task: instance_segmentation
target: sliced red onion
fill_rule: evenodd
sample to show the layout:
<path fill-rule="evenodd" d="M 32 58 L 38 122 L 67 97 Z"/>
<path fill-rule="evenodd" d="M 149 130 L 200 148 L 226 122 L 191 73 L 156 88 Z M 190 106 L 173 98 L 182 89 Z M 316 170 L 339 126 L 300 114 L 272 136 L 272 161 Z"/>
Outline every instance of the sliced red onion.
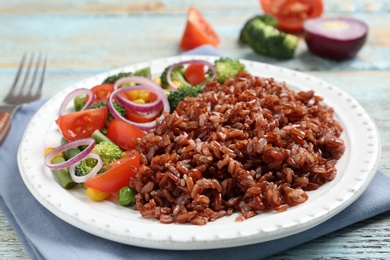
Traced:
<path fill-rule="evenodd" d="M 209 80 L 212 81 L 216 78 L 216 70 L 215 66 L 207 61 L 203 60 L 185 60 L 187 61 L 182 61 L 174 64 L 168 69 L 167 74 L 167 81 L 170 87 L 176 90 L 177 88 L 177 87 L 173 82 L 171 78 L 172 71 L 178 67 L 189 64 L 202 64 L 208 67 L 213 73 L 213 77 Z"/>
<path fill-rule="evenodd" d="M 85 139 L 81 139 L 70 142 L 62 145 L 54 149 L 49 153 L 47 155 L 45 158 L 44 162 L 47 167 L 51 169 L 55 170 L 68 167 L 78 162 L 84 158 L 91 152 L 94 147 L 96 143 L 96 141 L 92 138 L 83 138 Z M 51 163 L 51 161 L 56 155 L 60 153 L 76 147 L 82 146 L 86 145 L 88 146 L 78 154 L 77 155 L 62 163 L 56 164 Z"/>
<path fill-rule="evenodd" d="M 114 87 L 114 91 L 118 89 L 121 85 L 128 83 L 135 83 L 139 85 L 148 86 L 155 88 L 158 91 L 162 93 L 163 93 L 163 90 L 160 85 L 159 85 L 154 81 L 148 78 L 147 78 L 140 76 L 131 76 L 129 77 L 125 77 L 120 79 L 115 82 Z"/>
<path fill-rule="evenodd" d="M 150 112 L 154 111 L 160 107 L 161 107 L 161 103 L 162 101 L 160 97 L 158 95 L 158 97 L 154 102 L 143 104 L 139 104 L 132 101 L 121 96 L 120 94 L 124 92 L 128 92 L 129 90 L 126 86 L 125 88 L 121 88 L 117 90 L 116 94 L 115 94 L 118 101 L 120 103 L 124 106 L 129 108 L 138 112 Z M 129 91 L 140 90 L 144 90 L 155 93 L 156 91 L 154 87 L 145 86 L 139 85 L 135 85 L 137 86 L 131 86 Z M 125 89 L 124 91 L 122 90 Z"/>
<path fill-rule="evenodd" d="M 60 112 L 59 110 L 60 116 L 64 114 L 65 114 L 65 110 L 69 103 L 71 101 L 77 96 L 83 95 L 85 94 L 90 97 L 89 98 L 88 101 L 81 110 L 83 110 L 87 107 L 92 104 L 94 97 L 94 95 L 91 89 L 83 88 L 78 88 L 80 89 L 76 89 L 68 94 L 63 101 L 60 107 Z"/>
<path fill-rule="evenodd" d="M 81 183 L 85 182 L 90 179 L 94 177 L 102 167 L 103 163 L 101 158 L 98 154 L 91 152 L 86 156 L 82 159 L 92 158 L 97 160 L 97 163 L 91 171 L 87 174 L 83 176 L 77 176 L 75 173 L 75 167 L 80 164 L 81 160 L 74 164 L 69 167 L 69 169 L 70 175 L 73 181 L 77 183 Z"/>
<path fill-rule="evenodd" d="M 120 88 L 114 91 L 110 96 L 107 103 L 109 111 L 113 116 L 113 117 L 124 121 L 130 124 L 135 126 L 144 131 L 148 131 L 155 128 L 156 124 L 156 120 L 150 122 L 144 123 L 140 123 L 129 120 L 124 117 L 118 113 L 114 107 L 113 103 L 113 99 L 119 95 L 121 93 L 133 90 L 135 86 L 129 86 L 131 87 L 126 87 Z M 139 86 L 141 90 L 143 88 L 146 90 L 151 91 L 158 96 L 158 100 L 159 99 L 162 101 L 163 105 L 163 110 L 167 112 L 168 113 L 170 112 L 170 108 L 169 103 L 162 91 L 156 91 L 153 87 L 153 91 L 152 88 L 145 89 L 146 86 Z M 159 118 L 160 119 L 164 118 L 162 114 Z"/>

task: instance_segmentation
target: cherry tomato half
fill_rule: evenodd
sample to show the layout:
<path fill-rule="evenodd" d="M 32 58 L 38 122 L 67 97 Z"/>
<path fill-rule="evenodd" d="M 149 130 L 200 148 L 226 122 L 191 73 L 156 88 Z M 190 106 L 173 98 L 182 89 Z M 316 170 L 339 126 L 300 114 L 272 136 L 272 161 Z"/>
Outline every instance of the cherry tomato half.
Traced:
<path fill-rule="evenodd" d="M 185 77 L 188 82 L 192 85 L 197 85 L 205 81 L 206 77 L 205 78 L 204 66 L 203 64 L 193 63 L 188 66 L 185 71 Z"/>
<path fill-rule="evenodd" d="M 144 132 L 138 128 L 126 122 L 119 119 L 112 119 L 109 124 L 107 128 L 106 136 L 116 144 L 123 149 L 128 151 L 134 149 L 135 145 L 135 139 L 138 138 L 142 138 L 145 134 L 145 132 Z"/>
<path fill-rule="evenodd" d="M 107 119 L 108 113 L 107 107 L 101 107 L 101 108 L 82 110 L 84 111 L 73 112 L 59 117 L 56 122 L 64 138 L 69 141 L 73 141 L 79 139 L 90 137 L 94 131 L 98 129 L 102 130 L 105 125 Z"/>
<path fill-rule="evenodd" d="M 219 45 L 220 41 L 219 37 L 212 27 L 209 23 L 196 8 L 191 6 L 188 11 L 187 18 L 186 26 L 180 43 L 180 48 L 184 50 L 189 50 L 200 46 L 204 44 L 209 44 L 215 46 L 215 47 Z"/>
<path fill-rule="evenodd" d="M 84 185 L 87 188 L 92 188 L 103 192 L 110 193 L 116 193 L 120 189 L 128 185 L 130 179 L 136 176 L 130 167 L 139 167 L 140 163 L 140 155 L 136 152 L 129 154 L 121 159 L 106 166 L 107 171 L 103 173 L 99 174 L 85 182 Z"/>
<path fill-rule="evenodd" d="M 97 85 L 91 88 L 91 92 L 92 91 L 94 95 L 94 99 L 93 103 L 97 103 L 100 101 L 105 101 L 107 102 L 110 95 L 113 92 L 114 88 L 114 84 L 108 83 L 107 84 L 103 84 Z M 86 101 L 88 101 L 88 97 L 87 95 Z"/>
<path fill-rule="evenodd" d="M 158 113 L 150 112 L 152 113 L 142 112 L 138 112 L 133 110 L 129 108 L 125 108 L 126 110 L 126 116 L 128 120 L 139 123 L 144 123 L 153 121 L 157 119 L 161 114 L 162 113 Z M 163 106 L 162 104 L 161 107 L 160 112 Z"/>
<path fill-rule="evenodd" d="M 265 13 L 269 14 L 275 17 L 278 22 L 278 28 L 284 31 L 289 32 L 299 32 L 303 30 L 303 23 L 306 19 L 315 18 L 321 16 L 324 10 L 323 0 L 259 0 L 262 7 Z"/>

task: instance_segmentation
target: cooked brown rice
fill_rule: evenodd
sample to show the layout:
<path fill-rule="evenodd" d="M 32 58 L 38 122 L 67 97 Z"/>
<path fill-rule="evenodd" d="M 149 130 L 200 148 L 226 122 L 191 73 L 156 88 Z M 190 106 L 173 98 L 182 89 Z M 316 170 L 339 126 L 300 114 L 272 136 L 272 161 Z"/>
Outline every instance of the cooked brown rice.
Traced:
<path fill-rule="evenodd" d="M 129 185 L 137 190 L 135 209 L 139 210 L 143 217 L 157 218 L 163 223 L 189 223 L 201 225 L 235 212 L 240 213 L 236 220 L 241 221 L 266 211 L 282 212 L 295 205 L 303 203 L 309 198 L 306 191 L 315 190 L 325 183 L 334 179 L 337 171 L 335 165 L 346 149 L 344 143 L 340 138 L 342 127 L 333 117 L 333 109 L 323 104 L 321 97 L 315 95 L 314 91 L 296 92 L 288 88 L 285 83 L 280 83 L 271 78 L 261 78 L 242 72 L 235 78 L 231 77 L 223 85 L 213 82 L 206 85 L 203 93 L 194 98 L 186 97 L 173 113 L 165 115 L 164 119 L 158 123 L 156 129 L 137 141 L 136 149 L 142 154 L 142 165 L 136 172 L 136 178 L 132 179 Z"/>

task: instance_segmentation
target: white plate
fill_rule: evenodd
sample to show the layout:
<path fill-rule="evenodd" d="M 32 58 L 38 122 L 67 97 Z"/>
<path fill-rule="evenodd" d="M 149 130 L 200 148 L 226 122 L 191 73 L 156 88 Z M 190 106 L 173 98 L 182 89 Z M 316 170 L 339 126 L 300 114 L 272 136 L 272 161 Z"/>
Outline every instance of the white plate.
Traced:
<path fill-rule="evenodd" d="M 91 201 L 81 190 L 68 191 L 60 188 L 44 164 L 43 152 L 46 147 L 59 145 L 60 135 L 54 124 L 61 102 L 68 93 L 78 87 L 91 87 L 99 83 L 108 76 L 123 71 L 133 71 L 150 65 L 153 74 L 159 75 L 166 66 L 185 59 L 205 59 L 212 62 L 217 57 L 205 56 L 176 56 L 137 64 L 94 76 L 70 86 L 47 101 L 33 117 L 25 133 L 18 151 L 18 162 L 21 175 L 26 185 L 35 198 L 45 207 L 60 218 L 74 226 L 97 236 L 122 243 L 144 247 L 164 249 L 205 249 L 229 247 L 257 243 L 276 239 L 304 231 L 325 221 L 348 206 L 360 196 L 369 184 L 376 172 L 380 155 L 380 139 L 376 126 L 367 113 L 356 100 L 342 90 L 319 79 L 291 70 L 251 61 L 242 61 L 250 73 L 260 76 L 273 77 L 279 81 L 285 81 L 291 88 L 305 90 L 315 89 L 317 95 L 324 97 L 324 102 L 335 109 L 335 115 L 344 128 L 342 137 L 345 141 L 347 149 L 337 165 L 338 173 L 336 178 L 315 191 L 308 192 L 310 198 L 306 203 L 293 207 L 282 213 L 264 213 L 242 222 L 235 222 L 236 214 L 210 222 L 204 226 L 197 226 L 188 224 L 161 224 L 155 220 L 142 218 L 138 211 L 119 206 L 109 200 L 99 203 Z"/>

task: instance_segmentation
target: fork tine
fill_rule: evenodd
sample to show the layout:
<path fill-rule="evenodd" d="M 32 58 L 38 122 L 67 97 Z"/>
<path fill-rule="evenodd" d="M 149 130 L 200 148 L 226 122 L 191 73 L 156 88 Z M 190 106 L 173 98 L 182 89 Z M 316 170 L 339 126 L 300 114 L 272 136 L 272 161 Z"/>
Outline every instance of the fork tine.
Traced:
<path fill-rule="evenodd" d="M 22 57 L 20 64 L 13 83 L 5 98 L 4 97 L 4 102 L 11 104 L 22 103 L 27 103 L 39 99 L 41 96 L 42 89 L 46 74 L 47 58 L 46 53 L 38 53 L 33 53 L 29 55 L 25 53 Z"/>
<path fill-rule="evenodd" d="M 17 83 L 19 80 L 21 73 L 23 69 L 26 57 L 26 53 L 24 53 L 21 60 L 19 64 L 18 70 L 14 79 L 13 83 L 10 88 L 4 100 L 5 101 L 11 97 L 14 93 L 16 91 L 16 87 Z"/>
<path fill-rule="evenodd" d="M 30 94 L 32 93 L 33 87 L 35 82 L 39 67 L 39 64 L 41 59 L 41 55 L 39 52 L 37 60 L 35 64 L 35 68 L 33 73 L 31 82 L 29 87 L 28 92 Z"/>
<path fill-rule="evenodd" d="M 45 54 L 39 53 L 35 64 L 35 68 L 34 73 L 32 77 L 32 79 L 29 90 L 29 94 L 35 98 L 39 98 L 41 95 L 41 94 L 43 83 L 45 79 L 46 69 L 47 59 Z M 36 83 L 36 79 L 39 72 L 40 72 L 40 78 L 39 82 L 36 87 L 34 92 L 33 94 L 34 87 L 34 83 Z M 44 56 L 43 59 L 43 63 L 42 60 L 42 56 Z"/>
<path fill-rule="evenodd" d="M 44 55 L 43 65 L 41 73 L 40 81 L 39 82 L 37 91 L 36 95 L 40 97 L 42 92 L 42 88 L 45 80 L 46 74 L 47 59 L 47 55 L 46 54 L 42 54 Z"/>
<path fill-rule="evenodd" d="M 42 53 L 34 54 L 30 55 L 26 71 L 24 73 L 24 77 L 23 82 L 20 87 L 20 80 L 21 76 L 25 63 L 27 54 L 24 53 L 17 72 L 13 83 L 5 98 L 2 103 L 5 103 L 6 105 L 2 104 L 2 108 L 4 111 L 0 112 L 0 116 L 2 120 L 0 120 L 0 146 L 6 137 L 9 130 L 11 126 L 11 120 L 16 110 L 24 104 L 34 101 L 40 98 L 43 84 L 46 72 L 47 59 L 45 53 L 43 64 L 41 64 L 42 57 Z M 34 71 L 32 77 L 30 78 L 31 70 L 34 64 Z M 38 85 L 36 83 L 36 78 L 40 74 L 40 79 Z M 28 80 L 31 80 L 29 85 L 29 89 L 25 89 Z M 33 63 L 35 56 L 37 57 L 35 63 Z M 35 84 L 38 86 L 34 88 Z M 36 89 L 34 93 L 32 92 Z M 39 73 L 40 69 L 41 73 Z"/>
<path fill-rule="evenodd" d="M 26 69 L 22 85 L 19 88 L 19 93 L 21 96 L 26 85 L 28 79 L 30 75 L 31 70 L 34 58 L 34 56 L 36 55 L 32 54 L 28 62 L 27 69 Z M 16 86 L 15 87 L 16 89 Z"/>

